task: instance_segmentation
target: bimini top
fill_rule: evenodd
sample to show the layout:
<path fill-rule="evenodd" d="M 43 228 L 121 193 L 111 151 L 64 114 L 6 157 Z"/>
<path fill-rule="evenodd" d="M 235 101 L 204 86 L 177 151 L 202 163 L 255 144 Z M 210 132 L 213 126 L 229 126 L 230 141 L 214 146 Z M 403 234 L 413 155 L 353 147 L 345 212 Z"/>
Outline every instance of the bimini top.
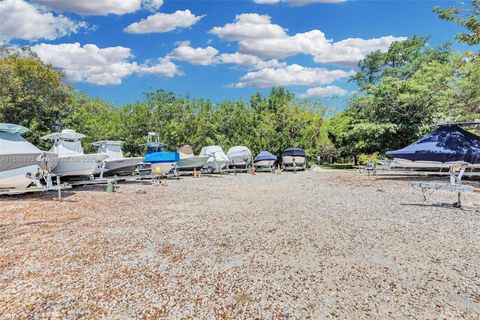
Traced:
<path fill-rule="evenodd" d="M 18 125 L 6 123 L 0 123 L 0 132 L 4 132 L 16 134 L 22 134 L 28 132 L 29 130 L 28 128 Z"/>
<path fill-rule="evenodd" d="M 446 163 L 454 163 L 463 162 L 473 164 L 480 163 L 480 137 L 464 130 L 456 125 L 451 126 L 441 126 L 431 133 L 410 145 L 402 149 L 387 152 L 386 156 L 390 158 L 406 159 L 412 161 L 428 161 Z"/>
<path fill-rule="evenodd" d="M 306 157 L 306 155 L 303 149 L 299 148 L 288 148 L 282 153 L 282 157 L 285 156 Z"/>
<path fill-rule="evenodd" d="M 266 161 L 273 160 L 277 160 L 277 157 L 271 153 L 267 151 L 262 151 L 255 157 L 254 161 L 256 162 L 259 161 Z"/>
<path fill-rule="evenodd" d="M 43 140 L 65 140 L 63 139 L 77 141 L 86 137 L 86 136 L 80 133 L 78 133 L 74 130 L 70 129 L 65 129 L 60 132 L 49 134 L 42 137 Z"/>

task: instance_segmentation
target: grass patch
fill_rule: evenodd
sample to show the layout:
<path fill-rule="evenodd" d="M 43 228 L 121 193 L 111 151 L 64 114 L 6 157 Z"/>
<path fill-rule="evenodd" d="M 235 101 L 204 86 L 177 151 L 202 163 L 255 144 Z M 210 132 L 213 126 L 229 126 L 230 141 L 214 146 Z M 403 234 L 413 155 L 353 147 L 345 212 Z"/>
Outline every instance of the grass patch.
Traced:
<path fill-rule="evenodd" d="M 353 169 L 353 165 L 351 164 L 323 164 L 319 166 L 323 169 Z"/>

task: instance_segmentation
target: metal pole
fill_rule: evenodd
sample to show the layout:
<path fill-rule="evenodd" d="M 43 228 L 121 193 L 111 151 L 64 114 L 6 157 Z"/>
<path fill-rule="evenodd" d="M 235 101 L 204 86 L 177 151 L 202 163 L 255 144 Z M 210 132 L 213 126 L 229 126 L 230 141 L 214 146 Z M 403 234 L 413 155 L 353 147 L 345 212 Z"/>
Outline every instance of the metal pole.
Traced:
<path fill-rule="evenodd" d="M 60 203 L 62 200 L 61 191 L 60 176 L 56 176 L 57 189 L 58 193 L 58 199 Z"/>

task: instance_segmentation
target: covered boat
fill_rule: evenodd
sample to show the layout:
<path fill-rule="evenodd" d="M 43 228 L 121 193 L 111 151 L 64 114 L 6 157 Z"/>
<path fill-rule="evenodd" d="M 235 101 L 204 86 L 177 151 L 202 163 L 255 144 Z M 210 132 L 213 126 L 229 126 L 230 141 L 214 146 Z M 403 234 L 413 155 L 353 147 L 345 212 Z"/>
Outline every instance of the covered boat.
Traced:
<path fill-rule="evenodd" d="M 305 170 L 306 166 L 306 155 L 303 149 L 299 148 L 287 148 L 282 154 L 282 165 L 284 170 L 294 170 L 292 171 L 301 170 Z"/>
<path fill-rule="evenodd" d="M 195 156 L 192 147 L 189 145 L 182 145 L 178 150 L 179 155 L 181 159 L 178 161 L 176 166 L 179 171 L 184 171 L 201 170 L 205 165 L 210 156 Z"/>
<path fill-rule="evenodd" d="M 386 152 L 387 157 L 394 160 L 397 166 L 409 168 L 447 168 L 454 164 L 466 164 L 472 166 L 480 166 L 480 137 L 463 129 L 456 125 L 449 125 L 439 127 L 431 133 L 402 149 Z"/>
<path fill-rule="evenodd" d="M 200 156 L 207 156 L 209 157 L 205 166 L 208 172 L 219 172 L 227 168 L 230 160 L 223 150 L 220 146 L 207 146 L 202 148 L 200 152 Z"/>
<path fill-rule="evenodd" d="M 231 148 L 230 148 L 227 153 L 227 157 L 230 159 L 229 166 L 233 168 L 248 168 L 251 166 L 252 158 L 252 154 L 249 148 L 248 148 L 244 146 L 235 146 Z"/>
<path fill-rule="evenodd" d="M 23 189 L 29 186 L 35 180 L 42 178 L 42 170 L 50 171 L 55 168 L 58 162 L 58 156 L 53 153 L 42 151 L 24 139 L 21 134 L 28 132 L 28 128 L 12 124 L 0 123 L 0 189 Z"/>
<path fill-rule="evenodd" d="M 159 137 L 157 133 L 153 132 L 148 132 L 148 141 L 146 145 L 147 150 L 142 162 L 139 165 L 141 171 L 145 171 L 147 169 L 154 174 L 167 174 L 171 172 L 175 167 L 177 163 L 180 159 L 178 152 L 174 152 L 164 151 L 165 145 L 159 142 Z"/>
<path fill-rule="evenodd" d="M 104 165 L 99 169 L 97 173 L 105 175 L 128 175 L 132 174 L 135 170 L 138 163 L 142 162 L 142 157 L 132 157 L 128 158 L 124 157 L 123 152 L 121 148 L 122 141 L 98 141 L 92 144 L 98 148 L 97 154 L 104 154 L 108 155 L 108 158 L 104 160 Z"/>
<path fill-rule="evenodd" d="M 59 159 L 58 164 L 52 173 L 64 177 L 88 177 L 93 176 L 103 161 L 109 156 L 105 154 L 85 154 L 81 144 L 81 139 L 85 138 L 85 135 L 78 133 L 74 130 L 70 129 L 65 129 L 60 132 L 49 134 L 42 137 L 45 140 L 53 140 L 54 143 L 50 151 L 59 155 Z"/>
<path fill-rule="evenodd" d="M 256 170 L 260 171 L 264 170 L 272 172 L 274 168 L 275 162 L 277 161 L 277 157 L 271 153 L 267 151 L 261 151 L 254 159 L 253 164 Z"/>

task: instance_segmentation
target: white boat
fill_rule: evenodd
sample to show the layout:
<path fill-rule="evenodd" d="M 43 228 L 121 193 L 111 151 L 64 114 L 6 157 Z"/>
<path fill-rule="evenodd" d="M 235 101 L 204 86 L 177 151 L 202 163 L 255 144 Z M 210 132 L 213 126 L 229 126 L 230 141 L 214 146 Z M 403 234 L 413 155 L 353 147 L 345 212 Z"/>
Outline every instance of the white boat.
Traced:
<path fill-rule="evenodd" d="M 306 166 L 306 155 L 303 149 L 297 148 L 287 148 L 282 154 L 282 166 L 284 170 L 294 170 L 292 171 L 301 170 L 305 170 Z"/>
<path fill-rule="evenodd" d="M 202 148 L 200 152 L 200 156 L 209 156 L 205 166 L 208 172 L 212 173 L 213 172 L 219 172 L 227 168 L 230 160 L 223 150 L 220 146 L 207 146 Z"/>
<path fill-rule="evenodd" d="M 105 154 L 84 154 L 84 153 L 80 140 L 86 136 L 69 129 L 65 129 L 58 133 L 52 133 L 41 138 L 45 140 L 53 140 L 54 144 L 50 151 L 58 154 L 59 158 L 58 164 L 53 171 L 54 174 L 64 177 L 94 176 L 93 175 L 101 164 L 102 161 L 106 159 L 109 156 Z"/>
<path fill-rule="evenodd" d="M 182 145 L 178 150 L 180 158 L 176 165 L 177 169 L 181 171 L 185 171 L 200 170 L 205 166 L 209 156 L 195 156 L 192 147 L 189 145 Z"/>
<path fill-rule="evenodd" d="M 57 165 L 58 157 L 56 154 L 43 151 L 39 149 L 24 139 L 20 134 L 30 131 L 27 128 L 12 124 L 0 123 L 0 189 L 22 189 L 26 188 L 32 183 L 37 181 L 43 177 L 43 172 L 52 170 Z"/>
<path fill-rule="evenodd" d="M 98 148 L 97 154 L 104 154 L 109 157 L 103 161 L 102 167 L 97 170 L 96 174 L 107 175 L 128 175 L 132 174 L 135 170 L 138 164 L 142 161 L 143 157 L 132 157 L 128 158 L 124 157 L 123 152 L 121 148 L 122 141 L 98 141 L 92 144 Z"/>
<path fill-rule="evenodd" d="M 248 148 L 244 146 L 234 146 L 228 150 L 227 155 L 230 161 L 228 166 L 235 168 L 248 168 L 251 166 L 252 160 L 252 154 L 249 148 Z"/>

